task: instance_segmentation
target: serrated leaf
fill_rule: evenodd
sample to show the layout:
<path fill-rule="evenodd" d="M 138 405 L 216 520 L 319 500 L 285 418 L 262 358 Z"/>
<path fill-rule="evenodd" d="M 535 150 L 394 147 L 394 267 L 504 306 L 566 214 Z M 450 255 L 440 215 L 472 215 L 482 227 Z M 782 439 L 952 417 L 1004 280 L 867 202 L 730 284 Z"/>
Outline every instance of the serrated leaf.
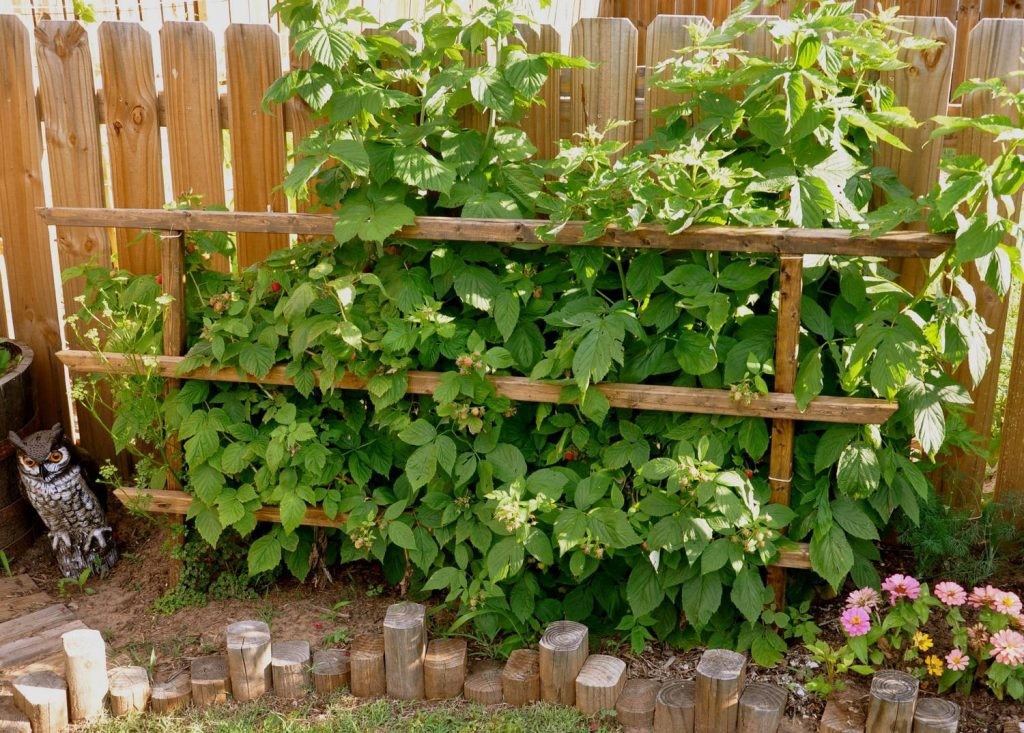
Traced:
<path fill-rule="evenodd" d="M 435 157 L 424 148 L 418 145 L 396 147 L 393 154 L 395 173 L 398 178 L 410 185 L 447 194 L 455 182 L 456 172 L 449 164 Z"/>
<path fill-rule="evenodd" d="M 656 572 L 648 561 L 640 561 L 634 567 L 627 582 L 626 595 L 634 616 L 639 617 L 647 615 L 655 610 L 661 603 L 664 598 L 664 592 L 658 580 Z"/>
<path fill-rule="evenodd" d="M 436 430 L 432 424 L 426 420 L 422 419 L 418 419 L 398 433 L 398 437 L 404 442 L 410 445 L 417 446 L 422 446 L 434 440 L 437 434 Z"/>
<path fill-rule="evenodd" d="M 794 393 L 798 408 L 801 412 L 805 410 L 812 400 L 820 394 L 823 388 L 823 382 L 822 347 L 818 347 L 805 355 L 801 360 L 794 387 Z"/>
<path fill-rule="evenodd" d="M 275 363 L 275 351 L 266 345 L 250 343 L 244 346 L 239 354 L 239 364 L 246 372 L 255 377 L 262 378 L 266 376 Z"/>
<path fill-rule="evenodd" d="M 407 459 L 405 467 L 406 476 L 412 489 L 417 489 L 427 484 L 436 474 L 437 464 L 436 446 L 432 443 L 418 447 Z"/>
<path fill-rule="evenodd" d="M 519 298 L 513 292 L 506 290 L 501 290 L 494 300 L 494 306 L 493 317 L 503 338 L 507 343 L 518 324 L 520 309 Z"/>
<path fill-rule="evenodd" d="M 301 523 L 305 516 L 307 505 L 300 497 L 293 493 L 287 493 L 281 500 L 279 508 L 281 517 L 281 523 L 286 533 L 292 533 Z"/>
<path fill-rule="evenodd" d="M 393 521 L 388 527 L 388 536 L 391 542 L 404 549 L 409 550 L 416 550 L 417 546 L 416 539 L 413 530 L 407 525 L 400 521 Z"/>
<path fill-rule="evenodd" d="M 257 539 L 250 545 L 248 553 L 248 569 L 250 577 L 275 569 L 281 563 L 282 548 L 275 534 L 271 533 Z"/>
<path fill-rule="evenodd" d="M 677 343 L 674 349 L 674 354 L 680 366 L 686 374 L 697 375 L 706 374 L 714 369 L 718 363 L 718 358 L 713 346 L 707 336 L 692 331 L 682 330 L 679 335 Z"/>
<path fill-rule="evenodd" d="M 194 518 L 195 526 L 201 536 L 210 546 L 215 548 L 222 532 L 222 525 L 218 517 L 218 513 L 212 509 L 207 507 L 201 510 Z"/>
<path fill-rule="evenodd" d="M 841 588 L 843 581 L 855 563 L 852 549 L 843 530 L 839 526 L 833 525 L 826 530 L 814 532 L 810 544 L 810 557 L 812 569 L 837 589 Z"/>
<path fill-rule="evenodd" d="M 753 623 L 760 617 L 764 605 L 765 589 L 758 571 L 751 567 L 744 567 L 737 575 L 733 583 L 729 598 L 747 621 Z"/>
<path fill-rule="evenodd" d="M 524 560 L 524 546 L 514 537 L 506 537 L 494 545 L 487 554 L 486 561 L 486 567 L 490 578 L 494 583 L 515 575 L 522 568 Z"/>

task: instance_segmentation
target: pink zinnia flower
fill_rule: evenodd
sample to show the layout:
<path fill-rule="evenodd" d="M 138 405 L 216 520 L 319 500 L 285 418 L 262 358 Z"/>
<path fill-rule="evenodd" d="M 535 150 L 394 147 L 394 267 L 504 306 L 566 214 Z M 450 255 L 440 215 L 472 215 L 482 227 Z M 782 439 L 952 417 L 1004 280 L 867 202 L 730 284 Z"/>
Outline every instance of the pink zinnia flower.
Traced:
<path fill-rule="evenodd" d="M 878 607 L 881 603 L 881 597 L 877 590 L 870 587 L 866 587 L 851 592 L 846 601 L 846 608 L 861 608 L 870 610 Z"/>
<path fill-rule="evenodd" d="M 1009 629 L 1005 629 L 992 635 L 989 640 L 993 647 L 991 654 L 997 662 L 1013 667 L 1019 665 L 1024 659 L 1024 635 Z"/>
<path fill-rule="evenodd" d="M 1016 615 L 1020 613 L 1022 609 L 1022 605 L 1020 597 L 1016 593 L 1005 591 L 996 591 L 995 596 L 994 608 L 1001 613 L 1007 615 Z"/>
<path fill-rule="evenodd" d="M 845 610 L 841 617 L 841 623 L 847 634 L 851 637 L 856 637 L 866 635 L 871 628 L 870 621 L 870 612 L 865 608 L 853 607 Z"/>
<path fill-rule="evenodd" d="M 946 665 L 949 670 L 956 671 L 962 671 L 966 669 L 970 661 L 970 657 L 959 649 L 954 649 L 945 656 Z"/>
<path fill-rule="evenodd" d="M 995 607 L 996 595 L 999 591 L 991 585 L 983 587 L 977 587 L 973 588 L 967 600 L 968 605 L 976 608 L 985 607 L 991 609 Z"/>
<path fill-rule="evenodd" d="M 910 576 L 906 576 L 901 574 L 895 574 L 888 577 L 882 585 L 882 589 L 890 594 L 890 602 L 894 604 L 900 598 L 904 597 L 910 600 L 914 600 L 918 598 L 920 593 L 920 584 L 918 580 Z"/>
<path fill-rule="evenodd" d="M 934 594 L 940 601 L 949 606 L 962 606 L 967 600 L 967 595 L 965 590 L 958 583 L 947 581 L 936 585 L 934 589 Z"/>

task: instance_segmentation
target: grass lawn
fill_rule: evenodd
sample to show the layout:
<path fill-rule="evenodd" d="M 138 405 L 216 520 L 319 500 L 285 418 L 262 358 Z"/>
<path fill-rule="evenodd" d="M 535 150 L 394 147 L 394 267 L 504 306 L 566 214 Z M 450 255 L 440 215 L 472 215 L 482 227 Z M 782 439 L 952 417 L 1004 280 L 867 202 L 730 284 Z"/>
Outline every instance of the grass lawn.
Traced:
<path fill-rule="evenodd" d="M 541 703 L 525 708 L 494 707 L 486 708 L 459 700 L 434 704 L 410 703 L 381 699 L 365 702 L 343 692 L 324 700 L 311 696 L 295 707 L 287 708 L 287 702 L 275 698 L 243 705 L 230 705 L 199 710 L 191 708 L 176 716 L 160 716 L 149 714 L 108 720 L 80 729 L 92 733 L 251 733 L 285 733 L 300 732 L 347 733 L 401 732 L 418 733 L 466 733 L 473 731 L 492 733 L 586 733 L 619 730 L 614 723 L 589 721 L 574 709 Z"/>

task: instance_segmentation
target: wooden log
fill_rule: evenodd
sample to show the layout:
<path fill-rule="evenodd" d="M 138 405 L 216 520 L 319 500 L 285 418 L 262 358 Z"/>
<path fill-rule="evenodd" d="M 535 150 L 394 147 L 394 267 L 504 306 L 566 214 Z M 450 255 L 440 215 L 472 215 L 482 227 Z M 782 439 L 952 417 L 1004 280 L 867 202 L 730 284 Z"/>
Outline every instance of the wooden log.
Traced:
<path fill-rule="evenodd" d="M 912 732 L 917 733 L 957 733 L 961 713 L 959 705 L 951 701 L 941 698 L 930 697 L 918 700 L 914 714 Z"/>
<path fill-rule="evenodd" d="M 502 669 L 494 668 L 475 672 L 467 678 L 464 687 L 464 696 L 469 701 L 484 705 L 491 705 L 503 703 Z"/>
<path fill-rule="evenodd" d="M 105 701 L 109 688 L 107 673 L 105 643 L 99 631 L 88 629 L 77 629 L 63 634 L 62 641 L 65 658 L 65 672 L 69 695 L 69 718 L 71 722 L 94 721 L 105 716 Z"/>
<path fill-rule="evenodd" d="M 367 633 L 354 638 L 350 646 L 350 677 L 352 694 L 357 697 L 381 697 L 387 692 L 385 664 L 385 646 L 383 634 Z"/>
<path fill-rule="evenodd" d="M 737 721 L 740 695 L 744 686 L 747 661 L 746 656 L 728 650 L 710 649 L 703 653 L 696 670 L 695 705 L 695 733 L 734 733 Z"/>
<path fill-rule="evenodd" d="M 384 656 L 386 671 L 386 685 L 388 697 L 405 700 L 415 700 L 422 699 L 424 695 L 424 684 L 423 663 L 426 650 L 426 632 L 425 628 L 426 608 L 420 603 L 402 602 L 388 607 L 383 624 Z"/>
<path fill-rule="evenodd" d="M 652 733 L 653 727 L 657 696 L 662 686 L 661 682 L 655 680 L 634 678 L 627 680 L 619 696 L 615 706 L 618 722 L 626 733 Z"/>
<path fill-rule="evenodd" d="M 197 658 L 192 661 L 190 670 L 192 698 L 195 705 L 199 707 L 223 704 L 227 702 L 231 695 L 231 680 L 226 655 L 212 655 Z"/>
<path fill-rule="evenodd" d="M 17 678 L 13 681 L 14 701 L 18 709 L 29 719 L 33 733 L 57 733 L 66 729 L 69 724 L 67 685 L 65 679 L 50 671 L 39 671 L 30 673 Z"/>
<path fill-rule="evenodd" d="M 151 705 L 153 712 L 160 714 L 170 714 L 188 706 L 191 700 L 191 684 L 189 672 L 182 671 L 167 681 L 156 683 L 152 686 Z"/>
<path fill-rule="evenodd" d="M 691 680 L 673 680 L 663 685 L 656 698 L 654 722 L 654 733 L 693 733 L 694 729 L 695 708 L 695 682 Z"/>
<path fill-rule="evenodd" d="M 278 697 L 293 699 L 304 695 L 309 684 L 309 671 L 311 652 L 309 643 L 304 640 L 287 641 L 272 643 L 272 659 L 271 663 L 274 692 Z"/>
<path fill-rule="evenodd" d="M 109 672 L 108 677 L 111 711 L 114 716 L 122 716 L 135 712 L 140 713 L 146 710 L 151 694 L 151 687 L 149 677 L 145 668 L 138 666 L 113 667 Z"/>
<path fill-rule="evenodd" d="M 908 733 L 912 730 L 915 706 L 919 687 L 918 679 L 908 674 L 892 670 L 881 670 L 873 675 L 869 695 L 869 705 L 865 733 Z"/>
<path fill-rule="evenodd" d="M 28 718 L 17 706 L 12 696 L 0 696 L 0 731 L 7 733 L 32 733 L 31 723 Z"/>
<path fill-rule="evenodd" d="M 462 693 L 467 671 L 467 643 L 465 639 L 449 638 L 431 640 L 428 644 L 424 661 L 424 689 L 426 699 L 444 699 L 457 697 Z"/>
<path fill-rule="evenodd" d="M 865 700 L 868 692 L 860 685 L 847 685 L 845 688 L 833 694 L 827 703 L 818 729 L 819 733 L 864 733 L 866 720 L 866 709 Z"/>
<path fill-rule="evenodd" d="M 541 690 L 541 699 L 572 707 L 575 703 L 575 681 L 589 654 L 589 629 L 584 625 L 574 621 L 562 620 L 549 624 L 539 643 L 539 655 Z"/>
<path fill-rule="evenodd" d="M 774 733 L 778 730 L 784 716 L 789 693 L 777 684 L 753 683 L 745 687 L 740 698 L 736 733 Z"/>
<path fill-rule="evenodd" d="M 268 625 L 261 621 L 247 620 L 234 623 L 227 627 L 227 662 L 232 692 L 236 700 L 243 702 L 256 699 L 272 689 L 271 652 L 271 638 Z"/>
<path fill-rule="evenodd" d="M 576 680 L 575 687 L 576 706 L 584 715 L 592 716 L 603 710 L 613 710 L 625 682 L 626 666 L 622 660 L 608 655 L 596 654 L 588 656 Z"/>
<path fill-rule="evenodd" d="M 721 389 L 621 383 L 603 383 L 593 386 L 605 396 L 611 406 L 639 410 L 781 419 L 849 424 L 879 424 L 884 422 L 899 408 L 897 403 L 874 398 L 818 396 L 801 412 L 793 394 L 773 393 L 752 396 L 749 401 L 736 401 L 730 390 Z M 257 383 L 267 385 L 294 385 L 294 380 L 286 375 L 286 366 L 275 366 L 263 377 L 257 378 L 232 368 L 216 370 L 206 367 L 178 373 L 183 357 L 150 356 L 154 376 L 238 383 Z M 574 404 L 575 400 L 564 400 L 562 395 L 567 383 L 535 380 L 524 377 L 492 376 L 487 378 L 500 395 L 523 402 L 561 404 Z M 139 357 L 110 351 L 99 354 L 79 350 L 58 352 L 58 358 L 74 372 L 138 374 L 140 370 Z M 433 394 L 444 376 L 441 372 L 409 371 L 407 375 L 407 394 Z M 333 383 L 339 389 L 366 390 L 368 379 L 347 372 Z"/>
<path fill-rule="evenodd" d="M 506 703 L 513 706 L 522 706 L 530 704 L 540 699 L 540 677 L 539 654 L 536 650 L 526 649 L 517 649 L 511 653 L 501 675 L 503 696 Z"/>
<path fill-rule="evenodd" d="M 341 649 L 322 649 L 316 651 L 313 656 L 313 662 L 311 675 L 314 688 L 318 694 L 326 695 L 338 689 L 350 686 L 350 675 L 349 652 Z"/>

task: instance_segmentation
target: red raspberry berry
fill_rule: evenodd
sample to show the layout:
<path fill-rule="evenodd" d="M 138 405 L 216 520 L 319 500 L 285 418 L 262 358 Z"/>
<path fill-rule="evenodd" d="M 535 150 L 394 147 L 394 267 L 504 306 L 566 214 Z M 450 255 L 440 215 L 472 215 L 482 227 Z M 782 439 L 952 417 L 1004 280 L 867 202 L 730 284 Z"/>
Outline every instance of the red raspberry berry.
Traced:
<path fill-rule="evenodd" d="M 567 450 L 564 454 L 564 459 L 567 461 L 573 461 L 576 457 L 575 453 L 571 450 Z"/>
<path fill-rule="evenodd" d="M 275 281 L 270 284 L 269 288 L 272 293 L 276 293 L 281 290 L 281 286 L 279 282 Z"/>
<path fill-rule="evenodd" d="M 163 284 L 163 280 L 162 275 L 158 274 L 157 276 L 156 274 L 155 280 L 158 285 L 162 285 Z"/>
<path fill-rule="evenodd" d="M 744 472 L 746 476 L 748 479 L 753 477 L 754 473 L 752 470 L 748 469 L 747 468 Z"/>

